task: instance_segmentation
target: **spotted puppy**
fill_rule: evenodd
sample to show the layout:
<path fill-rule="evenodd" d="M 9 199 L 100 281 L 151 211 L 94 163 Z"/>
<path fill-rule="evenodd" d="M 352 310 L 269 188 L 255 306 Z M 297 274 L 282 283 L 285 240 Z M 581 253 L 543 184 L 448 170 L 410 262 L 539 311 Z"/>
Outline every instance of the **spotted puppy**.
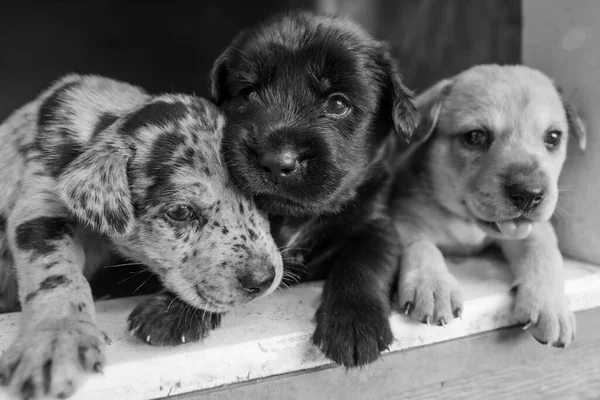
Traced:
<path fill-rule="evenodd" d="M 450 79 L 442 81 L 419 96 L 415 101 L 424 118 L 417 133 L 417 143 L 399 159 L 392 211 L 403 249 L 399 287 L 400 306 L 419 320 L 444 325 L 462 312 L 462 303 L 458 281 L 448 272 L 443 254 L 472 254 L 491 244 L 499 244 L 509 262 L 515 275 L 515 318 L 530 329 L 537 341 L 560 347 L 568 346 L 575 334 L 575 319 L 564 291 L 563 262 L 554 231 L 549 221 L 555 210 L 559 192 L 557 183 L 566 155 L 568 140 L 577 140 L 581 148 L 585 148 L 586 132 L 581 120 L 550 78 L 538 71 L 524 66 L 483 65 L 474 67 Z"/>
<path fill-rule="evenodd" d="M 144 264 L 159 277 L 167 290 L 138 305 L 130 316 L 130 329 L 139 338 L 156 345 L 174 344 L 201 339 L 219 325 L 221 313 L 275 290 L 282 276 L 282 261 L 264 216 L 231 186 L 219 155 L 223 118 L 212 104 L 194 96 L 174 95 L 151 96 L 139 88 L 102 77 L 69 75 L 56 82 L 42 95 L 13 114 L 0 128 L 0 214 L 3 220 L 0 229 L 0 277 L 3 310 L 22 308 L 23 317 L 19 335 L 0 360 L 0 382 L 26 400 L 46 395 L 63 398 L 70 395 L 85 372 L 100 372 L 105 364 L 105 336 L 95 322 L 94 306 L 88 280 L 102 267 L 126 259 Z M 182 312 L 195 312 L 194 324 L 179 323 Z"/>

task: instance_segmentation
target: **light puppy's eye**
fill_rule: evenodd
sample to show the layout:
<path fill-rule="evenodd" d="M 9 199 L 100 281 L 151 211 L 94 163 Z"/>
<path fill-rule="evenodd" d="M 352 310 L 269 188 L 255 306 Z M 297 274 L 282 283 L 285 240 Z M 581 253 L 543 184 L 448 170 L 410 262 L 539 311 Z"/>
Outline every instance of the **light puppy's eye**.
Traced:
<path fill-rule="evenodd" d="M 344 116 L 350 112 L 351 108 L 350 104 L 347 98 L 340 94 L 334 94 L 328 97 L 326 104 L 325 109 L 327 113 L 333 116 L 339 117 Z"/>
<path fill-rule="evenodd" d="M 477 149 L 487 150 L 490 146 L 492 141 L 489 133 L 483 130 L 477 129 L 464 133 L 462 136 L 462 141 L 466 147 L 470 148 Z"/>
<path fill-rule="evenodd" d="M 561 141 L 562 136 L 562 132 L 561 132 L 557 130 L 552 130 L 547 132 L 545 136 L 544 141 L 546 145 L 549 149 L 553 149 L 558 147 Z"/>
<path fill-rule="evenodd" d="M 180 222 L 184 222 L 196 218 L 196 215 L 192 208 L 186 205 L 179 204 L 170 207 L 165 211 L 165 215 L 170 219 L 174 221 Z"/>

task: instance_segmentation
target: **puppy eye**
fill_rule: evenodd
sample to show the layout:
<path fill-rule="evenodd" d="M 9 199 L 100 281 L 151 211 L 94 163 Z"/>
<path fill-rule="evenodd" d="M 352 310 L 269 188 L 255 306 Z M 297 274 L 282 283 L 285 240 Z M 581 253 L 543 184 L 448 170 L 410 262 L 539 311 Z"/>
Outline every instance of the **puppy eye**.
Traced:
<path fill-rule="evenodd" d="M 329 97 L 326 104 L 326 112 L 337 117 L 346 115 L 350 111 L 351 107 L 347 99 L 342 95 L 338 94 L 334 94 Z"/>
<path fill-rule="evenodd" d="M 491 143 L 490 136 L 488 133 L 482 130 L 473 130 L 463 134 L 462 138 L 464 143 L 467 147 L 469 147 L 484 149 L 488 148 Z"/>
<path fill-rule="evenodd" d="M 174 221 L 181 222 L 187 221 L 195 218 L 195 214 L 191 207 L 184 205 L 175 205 L 166 210 L 165 215 L 170 219 Z"/>
<path fill-rule="evenodd" d="M 255 101 L 258 99 L 258 95 L 257 91 L 253 88 L 246 88 L 239 93 L 247 99 L 245 100 L 247 100 L 251 102 Z"/>
<path fill-rule="evenodd" d="M 554 130 L 546 133 L 545 138 L 544 140 L 547 147 L 550 148 L 555 148 L 559 145 L 561 141 L 562 133 L 559 131 Z"/>

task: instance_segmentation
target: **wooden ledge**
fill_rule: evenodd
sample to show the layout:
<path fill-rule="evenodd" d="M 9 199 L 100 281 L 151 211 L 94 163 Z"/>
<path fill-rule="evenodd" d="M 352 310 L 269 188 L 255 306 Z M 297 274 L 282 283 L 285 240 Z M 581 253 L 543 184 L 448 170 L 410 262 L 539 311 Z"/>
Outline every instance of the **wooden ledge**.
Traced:
<path fill-rule="evenodd" d="M 103 376 L 91 376 L 72 399 L 77 400 L 147 400 L 193 392 L 210 391 L 215 388 L 286 374 L 307 372 L 324 367 L 331 367 L 331 363 L 309 343 L 314 328 L 313 317 L 321 292 L 321 284 L 306 284 L 285 290 L 229 313 L 223 320 L 223 325 L 202 343 L 192 343 L 170 348 L 153 347 L 132 339 L 126 329 L 126 318 L 140 298 L 118 299 L 97 302 L 97 318 L 99 326 L 112 338 L 112 345 L 107 347 L 108 364 Z M 510 273 L 504 262 L 489 257 L 449 261 L 451 271 L 460 281 L 464 299 L 464 318 L 453 321 L 444 328 L 424 325 L 394 311 L 391 317 L 392 328 L 396 339 L 389 352 L 393 352 L 446 341 L 510 326 L 516 324 L 511 316 Z M 575 311 L 600 307 L 600 267 L 566 260 L 566 290 Z M 0 350 L 5 351 L 17 333 L 19 313 L 0 315 Z"/>

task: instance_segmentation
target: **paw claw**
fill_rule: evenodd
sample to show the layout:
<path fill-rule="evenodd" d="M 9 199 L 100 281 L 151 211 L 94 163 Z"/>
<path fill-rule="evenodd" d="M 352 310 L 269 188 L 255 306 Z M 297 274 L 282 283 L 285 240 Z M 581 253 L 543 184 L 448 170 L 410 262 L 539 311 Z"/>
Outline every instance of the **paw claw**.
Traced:
<path fill-rule="evenodd" d="M 186 340 L 184 335 L 181 336 L 181 341 L 182 343 L 186 343 Z"/>
<path fill-rule="evenodd" d="M 538 342 L 543 345 L 548 345 L 548 343 L 549 342 L 543 341 L 539 339 L 534 336 L 534 339 Z"/>
<path fill-rule="evenodd" d="M 444 327 L 446 327 L 446 323 L 444 318 L 440 318 L 438 322 L 438 325 Z"/>
<path fill-rule="evenodd" d="M 104 332 L 102 332 L 104 340 L 107 345 L 111 345 L 112 343 L 112 339 Z"/>
<path fill-rule="evenodd" d="M 93 371 L 97 373 L 101 373 L 103 371 L 103 367 L 102 363 L 98 362 L 96 362 L 95 364 L 94 362 L 93 368 L 92 366 Z"/>
<path fill-rule="evenodd" d="M 452 311 L 454 318 L 461 318 L 462 320 L 462 309 L 461 308 L 457 308 Z"/>
<path fill-rule="evenodd" d="M 405 303 L 404 309 L 404 313 L 405 315 L 409 315 L 414 307 L 413 303 L 409 301 Z"/>
<path fill-rule="evenodd" d="M 147 343 L 150 343 L 151 337 L 151 335 L 148 335 L 145 340 L 146 340 Z"/>
<path fill-rule="evenodd" d="M 529 321 L 523 325 L 522 329 L 524 330 L 528 330 L 533 324 L 533 322 L 531 321 Z"/>

